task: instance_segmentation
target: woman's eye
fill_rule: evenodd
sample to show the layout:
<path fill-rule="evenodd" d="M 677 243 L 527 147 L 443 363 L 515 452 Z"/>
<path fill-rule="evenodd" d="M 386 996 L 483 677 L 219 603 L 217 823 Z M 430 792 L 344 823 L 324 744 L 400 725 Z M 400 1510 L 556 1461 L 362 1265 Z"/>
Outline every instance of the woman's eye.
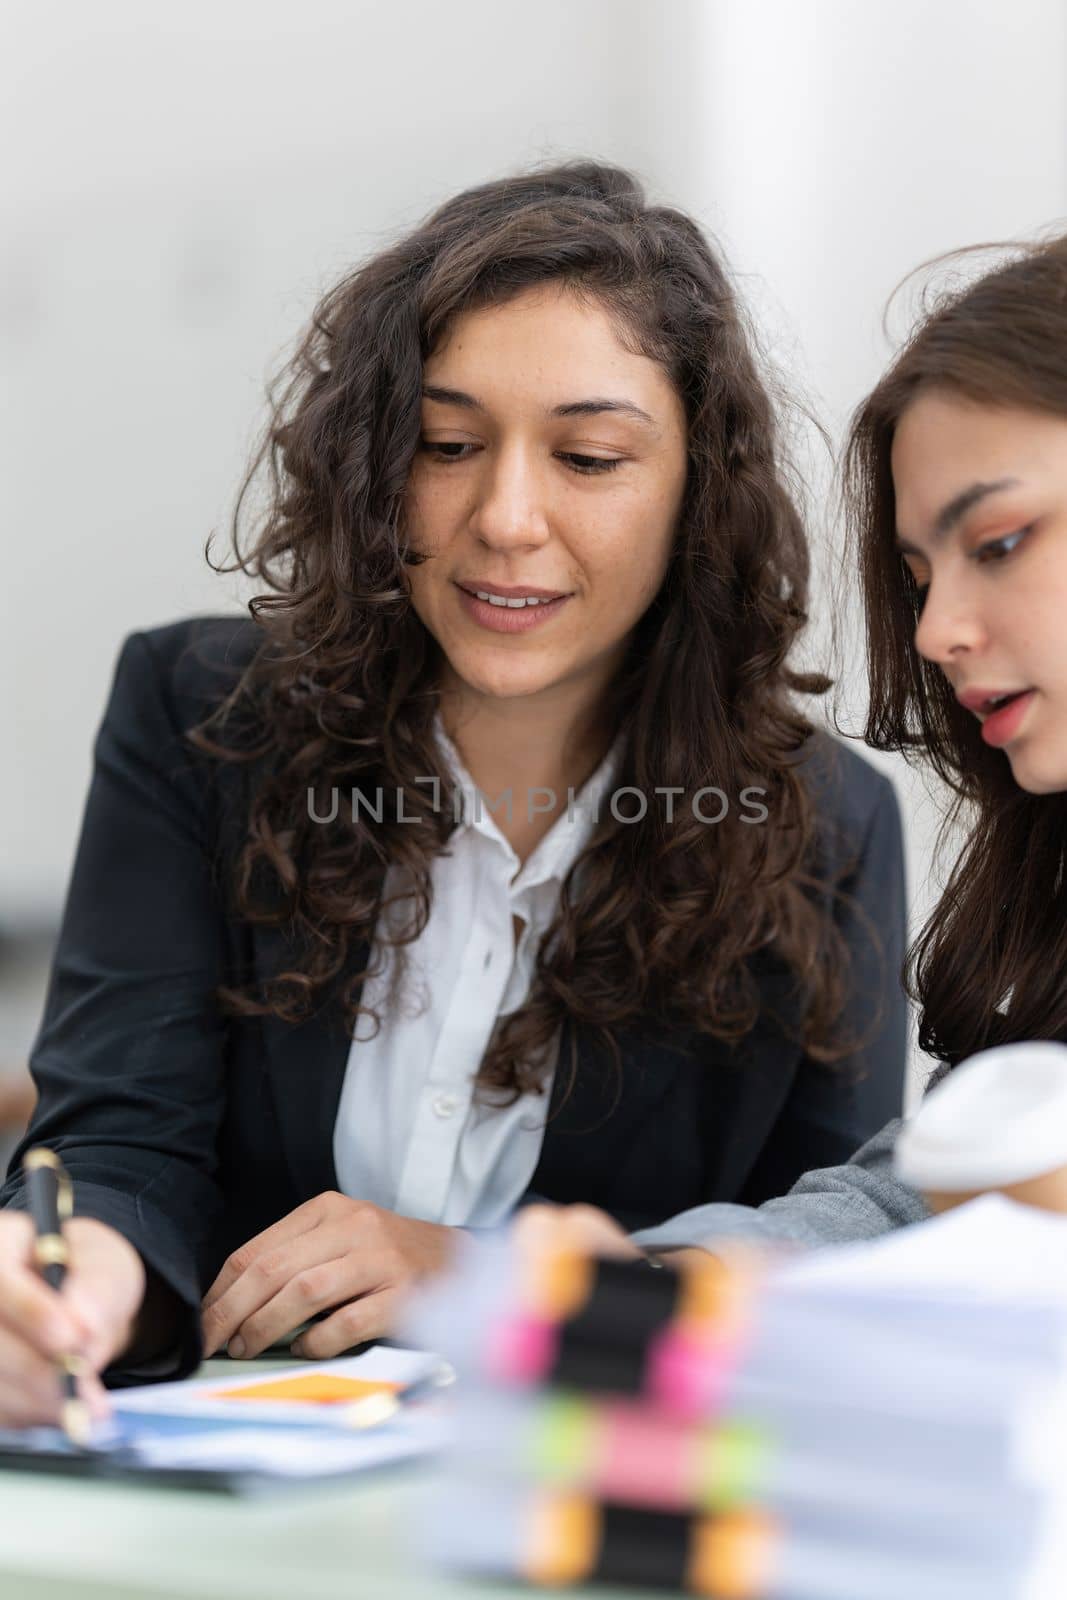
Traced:
<path fill-rule="evenodd" d="M 624 458 L 604 458 L 569 452 L 559 452 L 559 458 L 566 463 L 570 470 L 582 475 L 591 475 L 611 471 L 622 465 Z M 469 458 L 465 453 L 478 447 L 467 442 L 451 441 L 435 442 L 421 439 L 418 446 L 421 451 L 435 457 L 443 463 L 458 462 Z"/>
<path fill-rule="evenodd" d="M 975 557 L 979 562 L 996 561 L 1003 559 L 1014 551 L 1030 531 L 1030 526 L 1010 534 L 987 542 L 977 547 Z"/>
<path fill-rule="evenodd" d="M 436 455 L 446 461 L 453 461 L 466 459 L 459 453 L 473 447 L 469 444 L 461 442 L 436 442 L 420 439 L 418 448 L 425 453 Z"/>
<path fill-rule="evenodd" d="M 603 458 L 570 453 L 561 453 L 561 458 L 569 463 L 574 471 L 581 473 L 596 473 L 609 471 L 618 468 L 622 463 L 623 458 Z"/>

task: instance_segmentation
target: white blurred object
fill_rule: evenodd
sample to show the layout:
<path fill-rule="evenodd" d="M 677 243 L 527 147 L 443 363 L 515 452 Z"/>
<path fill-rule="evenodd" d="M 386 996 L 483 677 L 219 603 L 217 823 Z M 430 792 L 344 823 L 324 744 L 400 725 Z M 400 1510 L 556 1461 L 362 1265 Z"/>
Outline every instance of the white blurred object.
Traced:
<path fill-rule="evenodd" d="M 959 1066 L 925 1098 L 915 1116 L 905 1126 L 896 1145 L 894 1167 L 897 1178 L 925 1193 L 978 1191 L 1028 1181 L 1067 1165 L 1067 1046 L 1046 1040 L 1011 1044 L 981 1052 Z"/>

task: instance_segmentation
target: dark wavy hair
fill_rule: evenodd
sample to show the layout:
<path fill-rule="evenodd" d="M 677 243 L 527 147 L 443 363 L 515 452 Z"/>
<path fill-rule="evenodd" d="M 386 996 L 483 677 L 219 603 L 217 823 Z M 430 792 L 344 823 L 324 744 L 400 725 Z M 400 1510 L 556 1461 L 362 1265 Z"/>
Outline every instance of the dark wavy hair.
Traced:
<path fill-rule="evenodd" d="M 565 1016 L 594 1032 L 620 1062 L 614 1030 L 650 1017 L 737 1041 L 754 1025 L 759 997 L 750 959 L 759 951 L 802 988 L 803 1045 L 816 1060 L 846 1053 L 831 1033 L 842 1009 L 847 954 L 820 890 L 812 799 L 798 766 L 812 729 L 790 696 L 827 690 L 828 677 L 791 671 L 785 659 L 806 618 L 809 551 L 784 465 L 773 403 L 733 287 L 697 225 L 678 210 L 648 204 L 634 175 L 588 160 L 529 171 L 465 190 L 332 288 L 318 306 L 290 364 L 269 391 L 272 415 L 233 512 L 231 564 L 268 586 L 248 607 L 265 636 L 241 682 L 195 735 L 200 747 L 229 759 L 260 760 L 235 889 L 242 917 L 287 925 L 301 959 L 257 989 L 222 989 L 227 1010 L 299 1020 L 337 986 L 350 1035 L 364 1013 L 358 988 L 376 961 L 344 978 L 352 950 L 375 931 L 386 866 L 399 867 L 411 916 L 400 934 L 379 936 L 397 949 L 421 933 L 431 908 L 431 860 L 447 846 L 451 812 L 414 779 L 437 774 L 444 797 L 452 793 L 433 734 L 441 653 L 410 604 L 404 566 L 417 560 L 403 528 L 402 495 L 420 435 L 422 365 L 463 312 L 494 305 L 551 280 L 605 307 L 628 347 L 659 362 L 683 399 L 688 423 L 688 473 L 675 546 L 661 590 L 637 626 L 603 716 L 625 732 L 619 786 L 720 787 L 730 798 L 758 785 L 772 820 L 765 827 L 742 824 L 734 807 L 717 827 L 649 805 L 644 820 L 623 825 L 606 815 L 564 884 L 558 914 L 542 942 L 527 1003 L 498 1025 L 478 1073 L 479 1088 L 510 1096 L 542 1085 L 545 1052 Z M 341 811 L 329 826 L 310 822 L 308 798 L 322 817 L 332 788 L 383 791 L 383 821 Z M 269 501 L 246 538 L 241 508 L 262 467 L 269 468 Z M 253 710 L 257 737 L 224 743 L 215 737 L 240 703 Z M 388 797 L 397 792 L 419 827 L 402 825 Z"/>
<path fill-rule="evenodd" d="M 914 579 L 894 547 L 896 508 L 890 458 L 895 428 L 918 394 L 937 389 L 999 408 L 1012 406 L 1067 417 L 1067 236 L 1036 244 L 1010 247 L 1010 257 L 977 281 L 926 290 L 922 318 L 891 366 L 852 418 L 843 463 L 845 502 L 864 589 L 870 696 L 865 738 L 870 746 L 929 764 L 950 792 L 941 841 L 962 824 L 968 833 L 939 902 L 908 955 L 907 990 L 920 1007 L 919 1040 L 922 1049 L 950 1065 L 983 1048 L 1018 1039 L 1067 1038 L 1067 885 L 1063 869 L 1067 833 L 1067 795 L 1032 795 L 1016 785 L 1006 753 L 983 743 L 976 718 L 960 706 L 943 670 L 921 657 L 913 641 L 923 602 Z"/>

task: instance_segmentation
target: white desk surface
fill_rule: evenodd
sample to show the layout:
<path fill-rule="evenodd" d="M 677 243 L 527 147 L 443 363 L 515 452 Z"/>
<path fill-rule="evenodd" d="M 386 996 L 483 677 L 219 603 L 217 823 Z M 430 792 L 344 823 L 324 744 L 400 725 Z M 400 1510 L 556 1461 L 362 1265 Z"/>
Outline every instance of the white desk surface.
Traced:
<path fill-rule="evenodd" d="M 285 1488 L 261 1499 L 245 1499 L 204 1491 L 146 1488 L 0 1471 L 0 1600 L 513 1600 L 535 1592 L 515 1585 L 464 1584 L 441 1576 L 420 1563 L 405 1534 L 411 1502 L 435 1468 L 425 1464 L 346 1480 L 342 1486 Z M 662 1591 L 584 1590 L 605 1600 L 662 1600 Z M 201 1370 L 202 1375 L 235 1371 L 230 1361 L 210 1361 Z M 255 1363 L 258 1370 L 292 1364 L 285 1361 Z"/>

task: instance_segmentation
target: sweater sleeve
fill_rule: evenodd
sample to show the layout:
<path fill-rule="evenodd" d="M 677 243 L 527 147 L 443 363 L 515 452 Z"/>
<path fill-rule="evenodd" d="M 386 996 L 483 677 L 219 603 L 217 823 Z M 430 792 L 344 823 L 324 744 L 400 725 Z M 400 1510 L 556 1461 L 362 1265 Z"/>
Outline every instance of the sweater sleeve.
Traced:
<path fill-rule="evenodd" d="M 792 1241 L 813 1246 L 869 1240 L 898 1227 L 923 1220 L 930 1214 L 921 1195 L 892 1176 L 892 1155 L 902 1122 L 895 1118 L 843 1164 L 808 1172 L 785 1194 L 753 1207 L 727 1203 L 715 1203 L 690 1209 L 656 1226 L 631 1235 L 642 1250 L 655 1251 L 691 1246 L 713 1248 L 716 1240 Z"/>

